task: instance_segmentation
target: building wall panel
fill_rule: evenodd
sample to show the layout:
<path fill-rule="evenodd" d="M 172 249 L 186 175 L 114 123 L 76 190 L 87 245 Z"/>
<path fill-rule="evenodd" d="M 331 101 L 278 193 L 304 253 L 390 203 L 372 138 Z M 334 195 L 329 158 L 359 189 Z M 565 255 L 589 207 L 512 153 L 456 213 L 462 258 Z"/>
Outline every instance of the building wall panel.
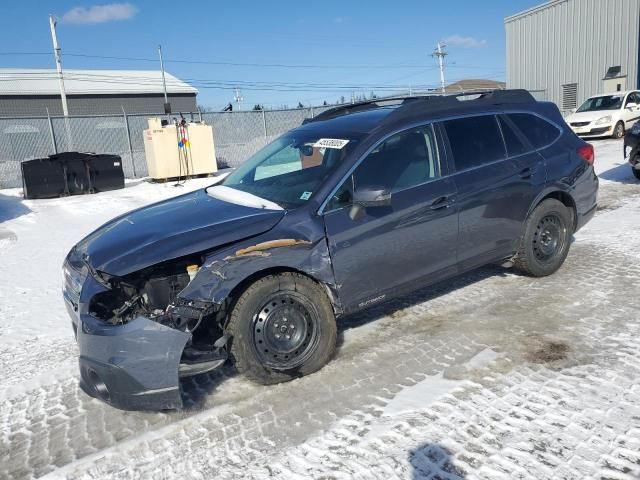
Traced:
<path fill-rule="evenodd" d="M 163 95 L 150 94 L 148 95 L 86 95 L 68 96 L 67 101 L 70 115 L 96 115 L 121 114 L 123 107 L 128 114 L 145 113 L 164 113 L 164 99 Z M 48 111 L 51 116 L 62 115 L 62 108 L 60 96 L 51 95 L 8 96 L 0 96 L 0 117 L 31 116 L 46 116 Z M 168 99 L 171 104 L 173 113 L 197 111 L 196 94 L 169 94 Z"/>
<path fill-rule="evenodd" d="M 505 19 L 506 39 L 507 88 L 524 88 L 535 91 L 538 98 L 545 98 L 561 105 L 563 84 L 578 83 L 578 102 L 602 91 L 602 80 L 608 67 L 620 64 L 627 77 L 627 89 L 639 88 L 638 68 L 640 29 L 640 0 L 554 0 L 545 4 Z"/>

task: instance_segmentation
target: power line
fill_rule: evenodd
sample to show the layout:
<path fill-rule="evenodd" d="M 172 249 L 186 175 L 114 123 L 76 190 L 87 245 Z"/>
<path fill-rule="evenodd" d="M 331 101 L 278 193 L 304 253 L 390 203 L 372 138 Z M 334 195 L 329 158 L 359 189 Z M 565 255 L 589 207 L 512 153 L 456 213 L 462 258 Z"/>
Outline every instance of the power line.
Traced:
<path fill-rule="evenodd" d="M 276 87 L 299 88 L 311 87 L 318 88 L 363 89 L 393 88 L 406 86 L 404 82 L 400 83 L 394 83 L 419 74 L 423 72 L 413 72 L 415 73 L 391 80 L 387 83 L 335 83 L 313 82 L 254 81 L 234 79 L 208 79 L 184 77 L 183 80 L 169 79 L 166 84 L 177 87 L 185 86 L 185 82 L 192 84 L 209 85 L 260 87 Z M 158 85 L 162 82 L 160 77 L 156 78 L 147 76 L 110 73 L 91 73 L 67 70 L 65 77 L 71 79 L 93 81 L 97 83 L 102 82 L 121 83 L 147 85 Z M 51 71 L 34 72 L 26 71 L 17 71 L 5 73 L 0 72 L 0 81 L 33 80 L 43 80 L 55 78 L 55 72 Z M 421 85 L 416 83 L 416 87 Z"/>
<path fill-rule="evenodd" d="M 355 91 L 370 90 L 383 91 L 395 91 L 407 89 L 406 85 L 387 85 L 353 84 L 349 85 L 335 84 L 309 84 L 253 82 L 233 81 L 222 82 L 213 80 L 199 80 L 191 82 L 191 85 L 197 88 L 204 89 L 234 90 L 240 86 L 243 90 L 258 91 L 294 92 L 301 93 L 307 92 L 338 93 L 349 93 Z M 64 77 L 69 81 L 122 85 L 155 87 L 159 89 L 162 85 L 160 79 L 152 79 L 144 77 L 125 77 L 75 74 L 69 71 Z M 4 78 L 0 77 L 0 82 L 22 80 L 31 80 L 54 79 L 56 75 L 50 74 L 46 76 L 30 77 L 18 76 Z M 425 90 L 431 90 L 438 87 L 438 85 L 424 84 L 415 84 L 411 87 L 416 91 Z M 185 83 L 167 82 L 168 87 L 185 88 Z M 496 76 L 485 76 L 486 79 L 496 78 Z"/>
<path fill-rule="evenodd" d="M 328 68 L 333 69 L 395 69 L 418 68 L 424 68 L 424 65 L 393 64 L 379 65 L 335 65 L 301 64 L 270 63 L 238 62 L 189 59 L 165 59 L 166 64 L 167 63 L 199 64 L 233 66 L 250 67 L 283 68 L 324 69 Z M 113 60 L 150 62 L 157 62 L 157 59 L 146 57 L 134 57 L 101 55 L 67 52 L 65 56 L 70 57 L 89 58 Z M 0 55 L 8 56 L 31 55 L 50 55 L 49 53 L 39 52 L 0 52 Z"/>
<path fill-rule="evenodd" d="M 49 56 L 52 54 L 49 52 L 0 52 L 0 56 L 13 56 L 34 55 L 44 55 Z"/>
<path fill-rule="evenodd" d="M 422 65 L 329 65 L 307 64 L 260 63 L 201 60 L 167 59 L 166 63 L 199 64 L 232 66 L 253 67 L 284 68 L 319 69 L 333 68 L 331 69 L 362 69 L 417 68 L 425 67 Z M 130 57 L 108 56 L 73 53 L 67 53 L 64 55 L 75 57 L 133 61 L 141 61 L 152 62 L 156 59 L 141 57 Z"/>

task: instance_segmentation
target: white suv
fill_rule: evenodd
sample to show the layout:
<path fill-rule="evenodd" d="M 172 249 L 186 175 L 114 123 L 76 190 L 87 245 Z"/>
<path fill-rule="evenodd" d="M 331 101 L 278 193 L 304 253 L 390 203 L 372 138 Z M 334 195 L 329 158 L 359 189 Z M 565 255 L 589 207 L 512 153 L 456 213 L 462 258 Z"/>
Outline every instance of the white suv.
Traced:
<path fill-rule="evenodd" d="M 577 135 L 584 137 L 611 136 L 615 138 L 622 138 L 627 130 L 640 118 L 640 91 L 630 91 L 626 92 L 617 92 L 613 94 L 606 94 L 590 97 L 573 113 L 567 117 L 566 121 Z"/>

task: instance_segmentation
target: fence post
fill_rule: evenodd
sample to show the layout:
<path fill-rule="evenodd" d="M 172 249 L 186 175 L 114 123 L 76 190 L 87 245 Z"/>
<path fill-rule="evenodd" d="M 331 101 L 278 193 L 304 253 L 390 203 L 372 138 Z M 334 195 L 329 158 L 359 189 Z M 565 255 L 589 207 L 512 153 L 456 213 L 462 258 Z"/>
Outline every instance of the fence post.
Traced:
<path fill-rule="evenodd" d="M 314 109 L 312 105 L 310 108 L 310 112 L 311 118 L 314 118 Z"/>
<path fill-rule="evenodd" d="M 134 155 L 133 152 L 131 136 L 128 118 L 123 106 L 121 106 L 122 109 L 128 144 L 131 161 L 133 173 L 133 177 L 137 177 Z"/>
<path fill-rule="evenodd" d="M 51 137 L 52 145 L 53 149 L 53 153 L 56 154 L 58 153 L 57 145 L 51 117 L 50 116 L 48 108 L 46 108 L 50 135 Z"/>
<path fill-rule="evenodd" d="M 261 110 L 262 114 L 263 126 L 264 134 L 264 138 L 266 139 L 268 135 L 267 136 L 267 131 L 266 114 L 264 108 Z"/>
<path fill-rule="evenodd" d="M 198 110 L 199 118 L 199 123 L 202 123 L 202 113 L 199 107 L 196 109 Z"/>

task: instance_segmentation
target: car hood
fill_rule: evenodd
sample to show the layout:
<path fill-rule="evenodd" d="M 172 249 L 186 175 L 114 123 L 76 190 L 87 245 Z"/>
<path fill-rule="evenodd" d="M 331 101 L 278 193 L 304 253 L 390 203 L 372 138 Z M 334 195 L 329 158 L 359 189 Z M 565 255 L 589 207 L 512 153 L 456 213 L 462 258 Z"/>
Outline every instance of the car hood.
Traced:
<path fill-rule="evenodd" d="M 163 261 L 201 252 L 263 233 L 274 227 L 285 215 L 286 211 L 260 208 L 232 203 L 211 196 L 204 190 L 199 190 L 138 209 L 113 219 L 89 235 L 75 246 L 76 250 L 94 269 L 111 275 L 122 276 Z"/>
<path fill-rule="evenodd" d="M 566 118 L 566 123 L 573 122 L 591 122 L 610 115 L 613 116 L 618 110 L 599 110 L 601 111 L 583 112 L 577 112 L 570 115 Z"/>

